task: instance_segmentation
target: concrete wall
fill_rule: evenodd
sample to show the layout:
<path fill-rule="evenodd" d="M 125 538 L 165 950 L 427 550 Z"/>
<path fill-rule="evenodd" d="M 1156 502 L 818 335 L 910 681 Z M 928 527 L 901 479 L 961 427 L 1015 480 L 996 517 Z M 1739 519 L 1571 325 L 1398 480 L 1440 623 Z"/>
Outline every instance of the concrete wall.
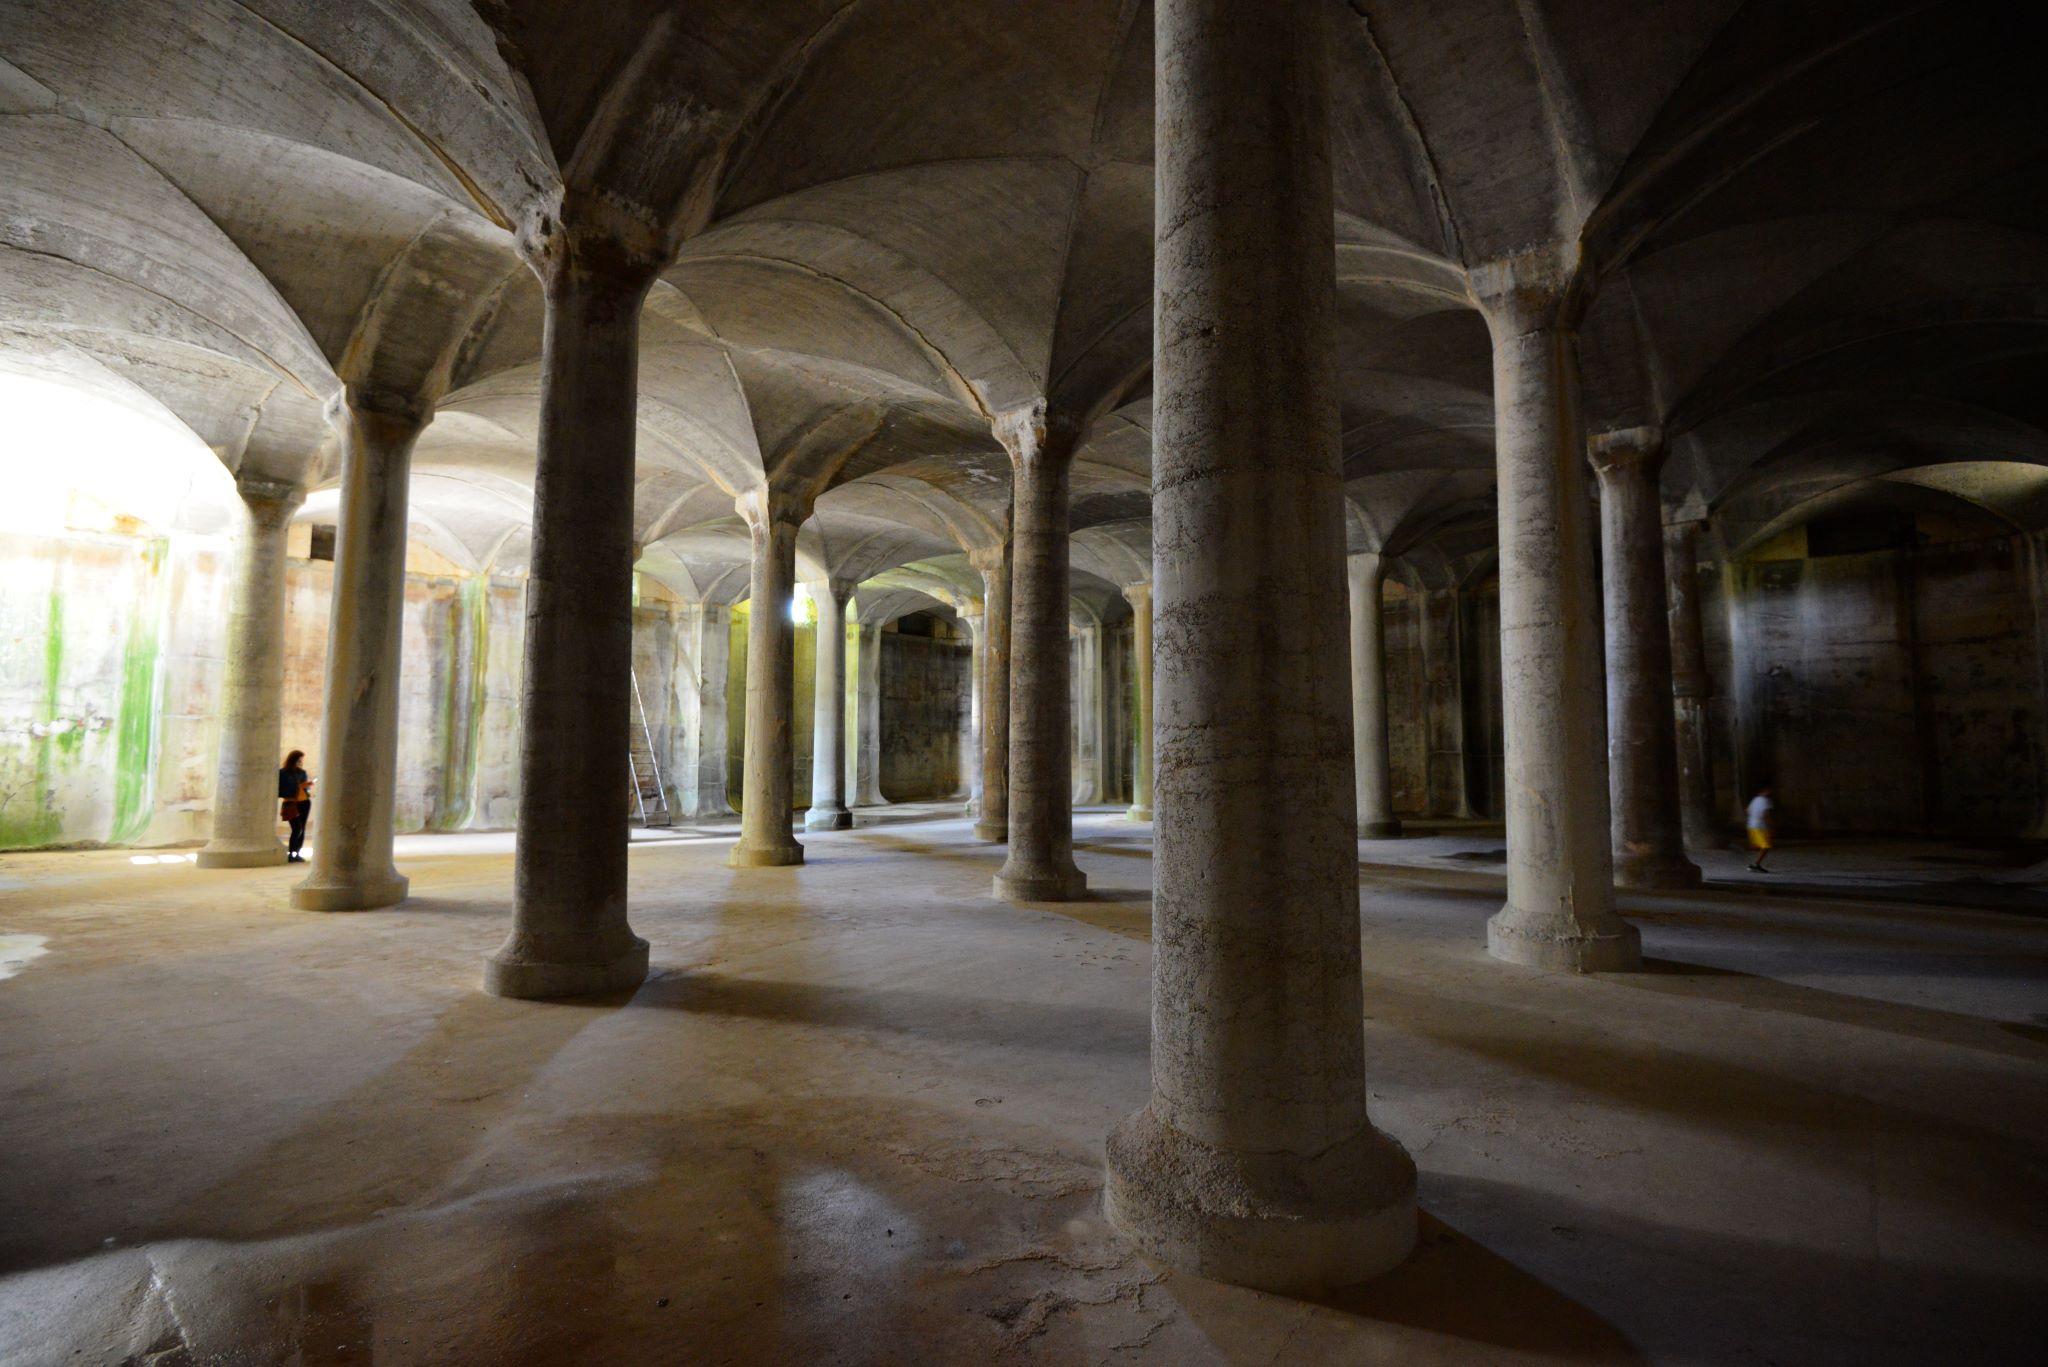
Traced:
<path fill-rule="evenodd" d="M 1792 833 L 1944 833 L 1967 836 L 2009 836 L 2030 832 L 2042 809 L 2043 710 L 2029 549 L 2022 538 L 1965 541 L 1855 554 L 1810 556 L 1798 531 L 1721 573 L 1707 604 L 1709 661 L 1721 685 L 1720 722 L 1726 736 L 1720 798 L 1731 817 L 1755 784 L 1775 779 L 1781 822 Z"/>
<path fill-rule="evenodd" d="M 885 630 L 881 634 L 880 779 L 883 795 L 890 801 L 934 800 L 954 795 L 960 784 L 959 716 L 969 704 L 972 645 L 964 640 L 937 639 Z"/>
<path fill-rule="evenodd" d="M 229 584 L 227 546 L 216 538 L 89 535 L 35 537 L 0 535 L 0 834 L 0 849 L 74 843 L 161 845 L 203 840 L 210 833 Z M 402 647 L 397 825 L 402 830 L 509 826 L 516 812 L 518 727 L 523 592 L 520 581 L 415 573 L 407 577 Z M 316 775 L 326 760 L 318 752 L 333 566 L 329 561 L 287 560 L 282 749 L 303 748 Z"/>
<path fill-rule="evenodd" d="M 0 849 L 77 842 L 166 843 L 202 838 L 209 828 L 226 605 L 223 544 L 208 539 L 82 535 L 47 537 L 0 535 L 0 797 Z"/>
<path fill-rule="evenodd" d="M 1420 602 L 1416 594 L 1405 585 L 1389 581 L 1382 603 L 1386 658 L 1390 782 L 1394 810 L 1403 815 L 1419 815 L 1426 806 L 1427 734 L 1424 719 L 1424 685 L 1421 646 Z"/>
<path fill-rule="evenodd" d="M 1394 809 L 1403 816 L 1498 816 L 1504 809 L 1504 757 L 1497 580 L 1490 576 L 1464 586 L 1419 590 L 1390 580 L 1383 603 L 1386 644 L 1390 773 Z"/>

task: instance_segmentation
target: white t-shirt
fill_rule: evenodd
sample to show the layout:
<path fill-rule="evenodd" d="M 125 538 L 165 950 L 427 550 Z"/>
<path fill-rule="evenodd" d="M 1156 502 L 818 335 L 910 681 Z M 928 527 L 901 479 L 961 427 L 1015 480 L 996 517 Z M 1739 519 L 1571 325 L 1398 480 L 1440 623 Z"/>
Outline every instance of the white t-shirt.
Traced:
<path fill-rule="evenodd" d="M 1774 806 L 1773 800 L 1766 796 L 1759 794 L 1750 801 L 1747 810 L 1747 827 L 1752 830 L 1764 830 L 1768 828 L 1770 814 Z"/>

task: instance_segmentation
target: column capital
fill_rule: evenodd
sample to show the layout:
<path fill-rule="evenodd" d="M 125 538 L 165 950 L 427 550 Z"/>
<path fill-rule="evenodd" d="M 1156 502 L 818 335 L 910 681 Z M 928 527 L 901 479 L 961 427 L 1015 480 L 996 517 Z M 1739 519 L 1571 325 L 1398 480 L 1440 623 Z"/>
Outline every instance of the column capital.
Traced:
<path fill-rule="evenodd" d="M 1013 466 L 1044 460 L 1064 462 L 1072 458 L 1084 434 L 1085 424 L 1073 414 L 1053 408 L 1043 399 L 995 415 L 991 422 L 992 433 L 1010 455 Z"/>
<path fill-rule="evenodd" d="M 846 607 L 859 587 L 859 582 L 849 578 L 831 577 L 822 580 L 807 581 L 806 585 L 815 601 L 826 599 L 834 604 L 842 616 Z"/>
<path fill-rule="evenodd" d="M 984 576 L 1001 571 L 1005 563 L 1006 547 L 1000 544 L 989 546 L 976 547 L 967 551 L 967 557 L 970 567 Z"/>
<path fill-rule="evenodd" d="M 1123 598 L 1136 610 L 1145 607 L 1149 607 L 1152 599 L 1153 586 L 1150 579 L 1126 586 L 1121 591 Z"/>
<path fill-rule="evenodd" d="M 369 416 L 419 429 L 426 426 L 434 415 L 435 404 L 425 396 L 405 393 L 394 388 L 367 380 L 350 380 L 327 401 L 324 412 L 330 426 L 341 428 Z"/>
<path fill-rule="evenodd" d="M 1655 424 L 1603 431 L 1590 436 L 1587 443 L 1589 462 L 1603 482 L 1627 473 L 1642 471 L 1654 477 L 1662 468 L 1667 452 L 1663 429 Z"/>
<path fill-rule="evenodd" d="M 1576 243 L 1543 246 L 1472 267 L 1468 273 L 1468 288 L 1474 303 L 1484 315 L 1497 342 L 1542 331 L 1574 331 L 1584 306 L 1580 251 Z"/>
<path fill-rule="evenodd" d="M 306 493 L 302 485 L 286 480 L 273 479 L 250 473 L 236 475 L 235 485 L 240 498 L 254 509 L 260 505 L 283 510 L 287 516 L 303 503 Z"/>
<path fill-rule="evenodd" d="M 808 492 L 777 485 L 762 485 L 738 494 L 735 499 L 735 509 L 753 530 L 771 526 L 799 527 L 811 514 L 815 497 Z"/>
<path fill-rule="evenodd" d="M 573 274 L 579 278 L 645 293 L 673 253 L 661 225 L 650 216 L 614 196 L 600 195 L 582 187 L 568 186 L 528 210 L 516 233 L 518 252 L 544 284 L 553 284 Z"/>

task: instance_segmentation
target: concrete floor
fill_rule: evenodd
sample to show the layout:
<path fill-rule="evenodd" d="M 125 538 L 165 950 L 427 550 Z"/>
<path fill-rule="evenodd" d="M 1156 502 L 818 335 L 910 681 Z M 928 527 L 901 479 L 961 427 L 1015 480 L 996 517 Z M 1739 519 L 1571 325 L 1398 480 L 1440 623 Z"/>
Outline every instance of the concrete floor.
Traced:
<path fill-rule="evenodd" d="M 986 896 L 999 856 L 958 820 L 888 823 L 808 838 L 802 870 L 727 870 L 721 831 L 642 839 L 633 846 L 634 924 L 653 944 L 654 975 L 630 1001 L 569 1007 L 494 1000 L 475 990 L 482 959 L 504 933 L 510 873 L 507 836 L 417 838 L 400 846 L 415 897 L 395 912 L 323 916 L 284 909 L 294 870 L 208 871 L 112 851 L 6 856 L 0 870 L 0 1363 L 407 1363 L 1996 1362 L 2037 1360 L 2048 1299 L 2048 918 L 1732 889 L 1624 901 L 1642 927 L 1650 972 L 1598 979 L 1551 978 L 1487 960 L 1482 926 L 1501 894 L 1484 829 L 1361 845 L 1368 1036 L 1378 1119 L 1418 1157 L 1426 1231 L 1418 1257 L 1383 1282 L 1319 1305 L 1162 1273 L 1124 1250 L 1096 1214 L 1101 1135 L 1146 1095 L 1149 833 L 1101 810 L 1077 818 L 1079 857 L 1097 897 L 1081 905 L 1012 909 Z"/>

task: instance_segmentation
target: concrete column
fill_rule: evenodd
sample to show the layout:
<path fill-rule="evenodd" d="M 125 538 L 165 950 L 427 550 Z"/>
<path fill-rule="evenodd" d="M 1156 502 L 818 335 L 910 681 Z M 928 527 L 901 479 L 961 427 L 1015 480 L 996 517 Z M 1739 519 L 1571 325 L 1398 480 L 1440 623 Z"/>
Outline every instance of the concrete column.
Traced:
<path fill-rule="evenodd" d="M 293 907 L 318 911 L 369 910 L 403 901 L 409 884 L 393 864 L 398 695 L 406 546 L 409 466 L 412 449 L 431 414 L 423 406 L 387 393 L 353 390 L 330 416 L 343 427 L 342 467 L 321 743 L 315 758 L 320 766 L 309 835 L 311 872 L 289 892 Z"/>
<path fill-rule="evenodd" d="M 1126 762 L 1125 746 L 1122 741 L 1121 704 L 1127 693 L 1124 656 L 1128 651 L 1119 625 L 1104 624 L 1097 628 L 1099 674 L 1096 693 L 1100 801 L 1107 803 L 1123 800 Z"/>
<path fill-rule="evenodd" d="M 1688 520 L 1665 525 L 1663 535 L 1679 799 L 1684 848 L 1696 851 L 1719 849 L 1724 840 L 1716 812 L 1707 713 L 1712 684 L 1706 662 L 1698 577 L 1698 544 L 1702 521 Z"/>
<path fill-rule="evenodd" d="M 1157 173 L 1154 514 L 1156 784 L 1152 1084 L 1150 1103 L 1107 1137 L 1106 1214 L 1151 1257 L 1206 1276 L 1287 1294 L 1362 1282 L 1404 1260 L 1416 1239 L 1414 1164 L 1368 1117 L 1344 594 L 1344 524 L 1334 369 L 1334 255 L 1325 7 L 1311 0 L 1160 0 L 1156 7 Z"/>
<path fill-rule="evenodd" d="M 1135 693 L 1135 739 L 1132 778 L 1132 803 L 1127 813 L 1130 820 L 1145 822 L 1153 820 L 1152 798 L 1153 737 L 1152 732 L 1152 646 L 1153 612 L 1152 585 L 1148 582 L 1125 587 L 1124 596 L 1133 608 L 1133 642 Z"/>
<path fill-rule="evenodd" d="M 288 526 L 304 492 L 290 484 L 245 477 L 236 480 L 243 515 L 237 532 L 220 713 L 221 725 L 211 840 L 196 855 L 197 866 L 214 868 L 275 866 L 286 862 L 286 850 L 277 838 L 278 812 L 277 774 L 281 760 L 285 557 Z"/>
<path fill-rule="evenodd" d="M 1003 545 L 970 553 L 970 564 L 981 574 L 984 589 L 983 636 L 980 667 L 983 681 L 980 754 L 981 785 L 975 835 L 986 842 L 1002 843 L 1008 839 L 1008 770 L 1010 698 L 1010 605 L 1011 545 L 1007 530 Z"/>
<path fill-rule="evenodd" d="M 1589 458 L 1600 482 L 1600 500 L 1612 858 L 1616 884 L 1638 889 L 1683 889 L 1700 885 L 1700 869 L 1685 857 L 1672 705 L 1673 673 L 1662 540 L 1659 480 L 1665 454 L 1662 431 L 1652 427 L 1598 433 L 1588 442 Z"/>
<path fill-rule="evenodd" d="M 804 824 L 807 830 L 849 830 L 854 823 L 846 801 L 846 608 L 856 586 L 848 580 L 831 580 L 810 585 L 818 616 L 816 635 L 811 805 Z"/>
<path fill-rule="evenodd" d="M 629 927 L 627 901 L 629 797 L 624 777 L 632 722 L 632 613 L 639 317 L 660 262 L 623 251 L 607 239 L 565 230 L 534 256 L 545 299 L 541 402 L 530 569 L 527 588 L 521 716 L 521 786 L 516 831 L 512 929 L 484 966 L 484 990 L 503 997 L 549 999 L 630 991 L 646 978 L 649 945 Z"/>
<path fill-rule="evenodd" d="M 1347 568 L 1350 639 L 1351 696 L 1355 750 L 1355 789 L 1359 836 L 1387 839 L 1401 835 L 1401 826 L 1393 811 L 1387 723 L 1387 700 L 1382 596 L 1385 574 L 1384 558 L 1375 552 L 1348 557 Z"/>
<path fill-rule="evenodd" d="M 730 667 L 730 608 L 722 604 L 702 604 L 697 617 L 698 644 L 696 689 L 699 712 L 698 735 L 698 762 L 695 776 L 694 805 L 687 814 L 697 817 L 720 817 L 731 813 L 726 791 L 728 723 L 728 678 Z"/>
<path fill-rule="evenodd" d="M 856 808 L 889 805 L 880 788 L 881 738 L 880 728 L 881 670 L 883 630 L 881 624 L 864 624 L 858 628 L 854 695 L 853 756 L 853 789 Z"/>
<path fill-rule="evenodd" d="M 1507 902 L 1488 924 L 1489 951 L 1501 959 L 1553 970 L 1590 971 L 1639 968 L 1639 933 L 1613 911 L 1599 603 L 1593 570 L 1593 537 L 1574 336 L 1564 319 L 1566 291 L 1576 267 L 1547 252 L 1477 268 L 1472 287 L 1493 334 L 1499 517 L 1502 655 L 1506 774 Z"/>
<path fill-rule="evenodd" d="M 1010 675 L 1009 838 L 1007 860 L 993 880 L 993 895 L 1014 902 L 1072 900 L 1082 895 L 1087 885 L 1072 856 L 1072 744 L 1069 683 L 1069 497 L 1071 461 L 1080 433 L 1062 420 L 1049 424 L 1041 408 L 999 420 L 997 434 L 1010 452 L 1013 471 Z"/>
<path fill-rule="evenodd" d="M 741 837 L 728 858 L 733 868 L 801 865 L 804 849 L 792 834 L 793 781 L 794 631 L 789 612 L 795 585 L 796 533 L 810 509 L 782 491 L 760 489 L 741 496 L 737 505 L 752 534 Z"/>
<path fill-rule="evenodd" d="M 1073 717 L 1074 761 L 1072 800 L 1074 805 L 1094 804 L 1106 800 L 1106 768 L 1103 737 L 1101 697 L 1104 668 L 1105 635 L 1099 622 L 1070 631 L 1070 702 Z"/>
<path fill-rule="evenodd" d="M 961 723 L 958 744 L 960 786 L 965 798 L 963 815 L 975 816 L 979 808 L 982 790 L 982 774 L 979 754 L 984 691 L 985 641 L 986 637 L 982 612 L 977 605 L 961 613 L 961 619 L 969 633 L 970 647 L 968 694 L 961 712 Z"/>

